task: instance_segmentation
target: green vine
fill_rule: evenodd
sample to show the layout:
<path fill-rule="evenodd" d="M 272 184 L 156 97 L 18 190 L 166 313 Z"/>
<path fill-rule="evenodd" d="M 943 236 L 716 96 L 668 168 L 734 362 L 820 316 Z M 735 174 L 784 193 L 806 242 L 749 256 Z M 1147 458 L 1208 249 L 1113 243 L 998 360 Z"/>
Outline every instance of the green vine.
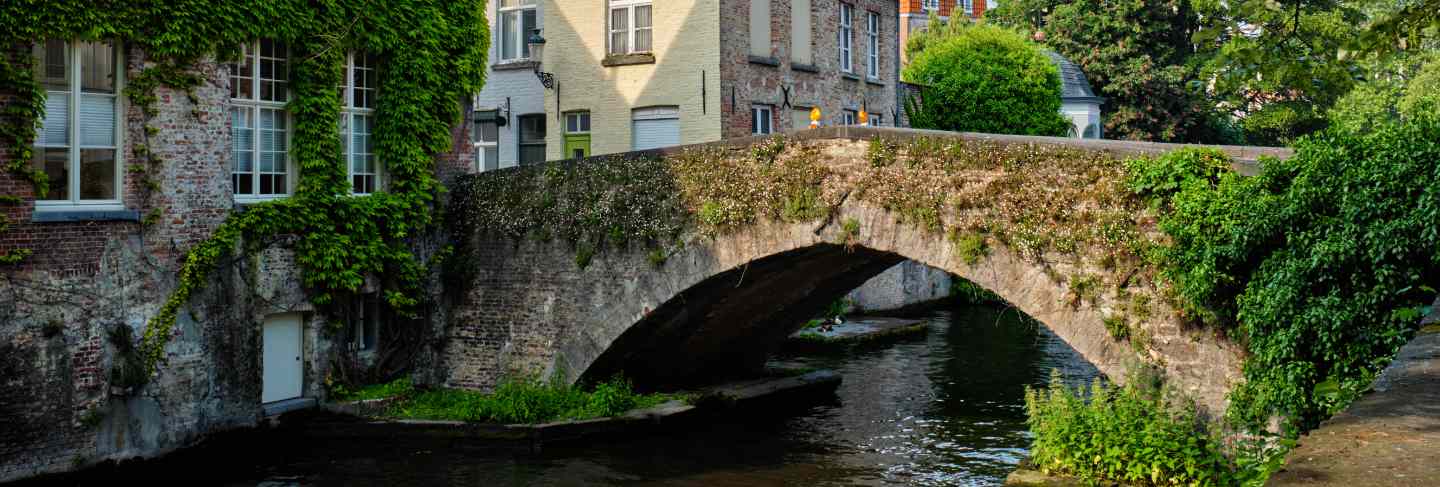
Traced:
<path fill-rule="evenodd" d="M 380 276 L 386 302 L 398 312 L 409 313 L 420 303 L 419 286 L 425 271 L 409 244 L 430 226 L 433 202 L 440 188 L 434 169 L 435 156 L 452 150 L 452 126 L 460 120 L 463 97 L 479 91 L 484 79 L 488 38 L 483 1 L 432 0 L 331 2 L 300 0 L 236 2 L 213 0 L 176 0 L 161 2 L 17 0 L 0 7 L 0 39 L 4 46 L 24 47 L 47 38 L 120 40 L 156 63 L 131 78 L 124 95 L 145 114 L 144 139 L 131 149 L 143 162 L 126 168 L 149 191 L 142 206 L 150 206 L 149 195 L 162 190 L 156 171 L 163 163 L 150 140 L 161 132 L 148 121 L 158 113 L 156 89 L 163 86 L 183 91 L 195 102 L 193 90 L 206 80 L 192 68 L 204 57 L 232 58 L 239 44 L 261 37 L 285 41 L 291 48 L 292 101 L 287 106 L 294 122 L 290 155 L 301 173 L 295 194 L 285 199 L 253 205 L 229 216 L 210 237 L 188 250 L 174 289 L 145 329 L 139 350 L 151 375 L 160 365 L 178 313 L 206 283 L 225 257 L 237 251 L 250 253 L 276 235 L 295 235 L 295 256 L 312 301 L 321 306 L 360 289 L 367 274 Z M 364 51 L 380 58 L 375 150 L 388 178 L 384 192 L 362 197 L 350 196 L 346 165 L 335 129 L 341 108 L 334 89 L 341 83 L 346 51 Z M 43 198 L 45 175 L 29 168 L 36 123 L 43 118 L 44 94 L 33 79 L 27 55 L 18 60 L 0 56 L 0 92 L 14 95 L 0 124 L 0 141 L 14 148 L 6 171 L 33 183 Z M 144 218 L 149 225 L 160 219 L 156 207 Z M 6 262 L 27 249 L 4 256 Z"/>

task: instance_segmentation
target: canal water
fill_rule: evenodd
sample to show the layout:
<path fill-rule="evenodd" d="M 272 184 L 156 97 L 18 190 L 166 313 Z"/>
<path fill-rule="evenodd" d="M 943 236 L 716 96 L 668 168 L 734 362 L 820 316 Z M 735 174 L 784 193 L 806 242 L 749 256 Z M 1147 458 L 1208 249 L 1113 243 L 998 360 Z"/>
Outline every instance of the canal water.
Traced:
<path fill-rule="evenodd" d="M 998 485 L 1026 454 L 1029 438 L 1024 421 L 1023 388 L 1047 382 L 1051 369 L 1059 369 L 1070 382 L 1088 381 L 1099 373 L 1052 333 L 1019 318 L 1014 310 L 992 307 L 968 306 L 929 313 L 930 327 L 926 336 L 842 354 L 776 357 L 774 366 L 832 368 L 845 377 L 834 398 L 818 404 L 725 419 L 678 431 L 547 448 L 541 453 L 457 449 L 443 443 L 367 444 L 318 444 L 290 441 L 258 442 L 261 446 L 185 461 L 184 475 L 199 475 L 191 485 L 269 486 L 312 485 L 554 486 L 609 485 L 706 486 Z"/>

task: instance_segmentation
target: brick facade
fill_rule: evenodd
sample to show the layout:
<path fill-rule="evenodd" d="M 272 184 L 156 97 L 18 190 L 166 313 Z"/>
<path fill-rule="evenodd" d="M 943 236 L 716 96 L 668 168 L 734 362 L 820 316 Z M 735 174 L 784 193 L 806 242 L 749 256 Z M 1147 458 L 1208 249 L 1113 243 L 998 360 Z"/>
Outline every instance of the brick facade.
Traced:
<path fill-rule="evenodd" d="M 771 58 L 755 59 L 751 54 L 748 21 L 723 22 L 721 26 L 721 100 L 723 132 L 725 139 L 752 135 L 751 106 L 762 105 L 773 107 L 775 133 L 808 128 L 808 118 L 794 112 L 819 107 L 822 113 L 821 126 L 840 125 L 845 110 L 882 115 L 882 124 L 893 125 L 900 112 L 895 90 L 898 83 L 897 3 L 893 0 L 858 0 L 843 2 L 854 6 L 852 50 L 853 74 L 841 72 L 839 42 L 841 2 L 834 0 L 812 0 L 811 13 L 813 65 L 796 65 L 791 56 L 791 0 L 771 0 Z M 866 16 L 870 11 L 879 15 L 879 77 L 866 77 Z M 749 19 L 751 0 L 721 0 L 722 19 Z"/>
<path fill-rule="evenodd" d="M 899 41 L 902 52 L 902 62 L 906 59 L 903 51 L 911 33 L 925 29 L 928 25 L 930 12 L 924 8 L 924 0 L 899 0 L 900 23 L 899 34 Z M 948 20 L 962 9 L 960 0 L 938 0 L 938 8 L 935 13 L 943 20 Z M 972 19 L 981 19 L 987 10 L 994 8 L 995 4 L 985 0 L 972 0 L 969 10 L 963 13 L 965 18 Z"/>

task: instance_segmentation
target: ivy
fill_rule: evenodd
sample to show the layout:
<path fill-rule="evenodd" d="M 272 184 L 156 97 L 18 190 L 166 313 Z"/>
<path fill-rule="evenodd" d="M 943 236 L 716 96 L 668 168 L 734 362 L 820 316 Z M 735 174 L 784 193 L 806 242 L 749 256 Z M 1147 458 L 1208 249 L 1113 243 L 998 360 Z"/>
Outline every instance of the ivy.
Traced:
<path fill-rule="evenodd" d="M 1260 175 L 1249 179 L 1230 172 L 1193 171 L 1165 200 L 1160 225 L 1174 242 L 1160 250 L 1165 275 L 1190 310 L 1226 331 L 1250 351 L 1244 366 L 1245 381 L 1232 392 L 1229 417 L 1256 431 L 1274 417 L 1284 418 L 1290 435 L 1313 428 L 1361 394 L 1413 332 L 1440 282 L 1440 188 L 1433 184 L 1440 176 L 1440 121 L 1429 119 L 1360 135 L 1338 127 L 1301 140 L 1292 159 L 1266 162 Z M 1137 178 L 1194 164 L 1195 153 L 1181 153 L 1135 165 Z"/>
<path fill-rule="evenodd" d="M 479 90 L 484 80 L 488 39 L 484 2 L 439 0 L 374 1 L 282 0 L 256 1 L 182 0 L 139 2 L 112 0 L 15 0 L 0 7 L 0 45 L 22 47 L 50 38 L 124 41 L 129 48 L 138 48 L 152 64 L 130 79 L 124 95 L 146 115 L 145 139 L 132 149 L 143 161 L 126 170 L 154 192 L 158 183 L 151 171 L 164 161 L 154 155 L 150 140 L 160 132 L 147 121 L 156 114 L 156 90 L 163 86 L 190 93 L 205 80 L 191 68 L 204 57 L 233 58 L 240 44 L 260 37 L 283 41 L 291 46 L 292 101 L 286 106 L 294 120 L 291 155 L 301 174 L 296 191 L 290 198 L 253 205 L 228 217 L 211 236 L 190 249 L 181 268 L 178 283 L 142 334 L 140 351 L 150 374 L 160 365 L 178 313 L 206 283 L 225 257 L 237 251 L 252 252 L 276 235 L 294 235 L 296 259 L 312 301 L 322 306 L 361 288 L 367 275 L 381 276 L 387 304 L 399 312 L 409 312 L 420 302 L 419 285 L 426 269 L 410 249 L 411 241 L 431 226 L 431 207 L 440 188 L 434 169 L 435 156 L 452 150 L 452 126 L 461 119 L 461 99 Z M 385 193 L 350 197 L 346 166 L 336 128 L 341 108 L 335 90 L 342 80 L 344 55 L 349 51 L 364 51 L 380 58 L 375 150 L 389 177 Z M 33 183 L 42 198 L 46 184 L 43 174 L 29 168 L 36 123 L 43 118 L 45 95 L 33 79 L 27 55 L 14 60 L 0 55 L 0 91 L 14 95 L 0 122 L 0 142 L 14 148 L 5 170 Z M 146 221 L 158 219 L 157 207 L 149 209 Z M 0 256 L 7 263 L 20 253 Z"/>

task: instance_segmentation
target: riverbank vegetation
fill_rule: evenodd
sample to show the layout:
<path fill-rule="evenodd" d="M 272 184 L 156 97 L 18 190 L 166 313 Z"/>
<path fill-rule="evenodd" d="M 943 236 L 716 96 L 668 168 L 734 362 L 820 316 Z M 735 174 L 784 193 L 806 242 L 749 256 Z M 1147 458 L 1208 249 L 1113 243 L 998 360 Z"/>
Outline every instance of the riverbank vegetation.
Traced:
<path fill-rule="evenodd" d="M 632 410 L 654 407 L 672 400 L 688 400 L 687 396 L 676 394 L 643 394 L 635 392 L 629 380 L 617 377 L 588 389 L 555 381 L 548 382 L 529 379 L 507 379 L 489 393 L 476 391 L 443 388 L 431 389 L 416 388 L 408 378 L 348 391 L 343 391 L 336 398 L 343 401 L 390 399 L 395 402 L 386 410 L 385 417 L 400 419 L 444 420 L 506 424 L 534 424 L 566 420 L 579 420 L 618 416 Z"/>

